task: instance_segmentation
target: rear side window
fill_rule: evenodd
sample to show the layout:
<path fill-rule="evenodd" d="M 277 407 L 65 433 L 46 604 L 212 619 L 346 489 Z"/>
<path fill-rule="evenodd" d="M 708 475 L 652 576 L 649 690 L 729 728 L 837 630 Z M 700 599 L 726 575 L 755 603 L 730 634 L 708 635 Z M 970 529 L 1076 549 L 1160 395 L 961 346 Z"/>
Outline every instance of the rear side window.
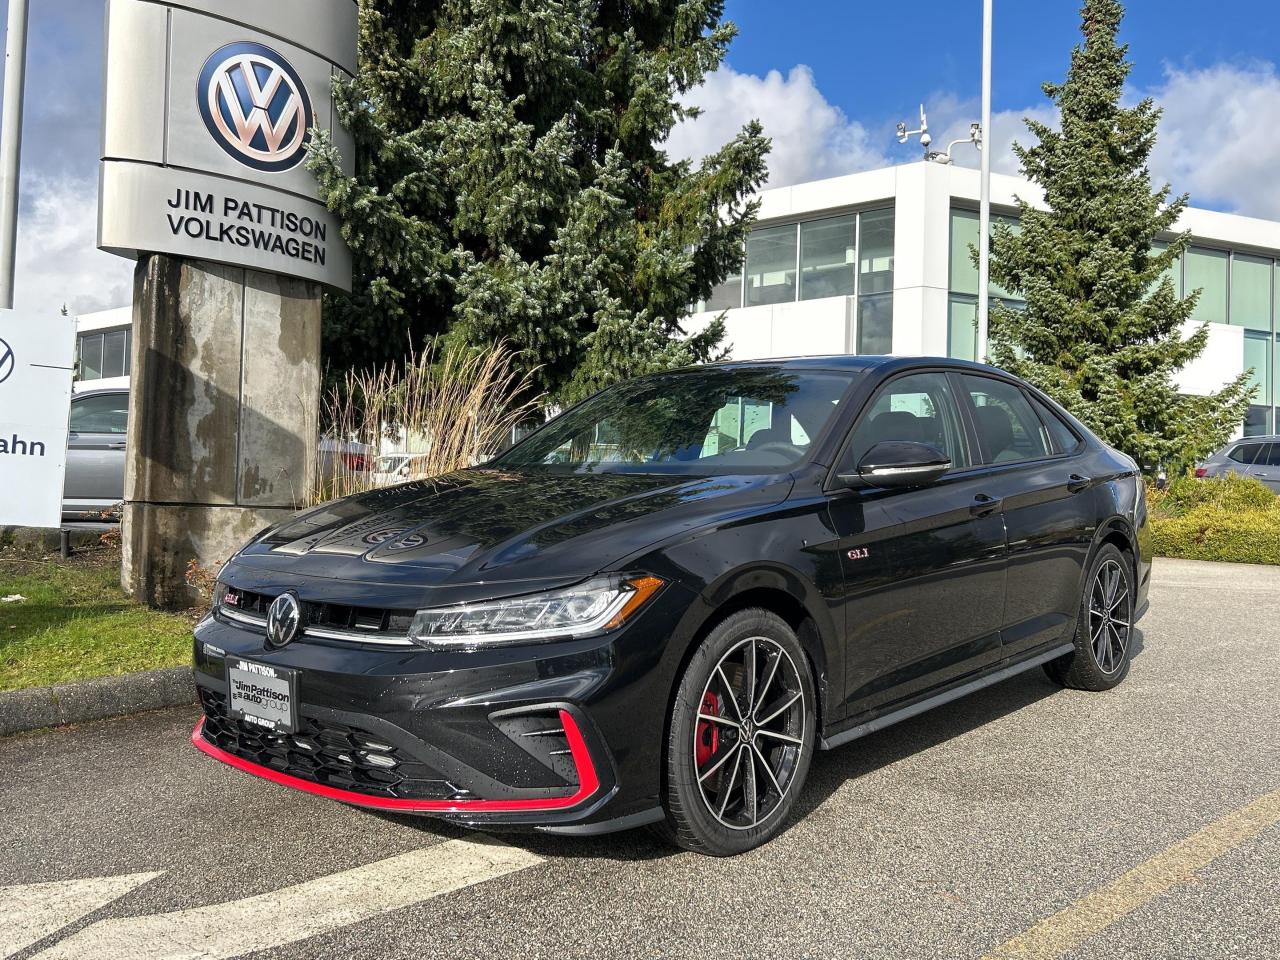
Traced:
<path fill-rule="evenodd" d="M 1074 450 L 1080 442 L 1079 438 L 1054 411 L 1035 396 L 1030 396 L 1031 402 L 1049 434 L 1055 453 L 1065 453 Z"/>
<path fill-rule="evenodd" d="M 1021 389 L 1012 384 L 984 377 L 966 374 L 961 378 L 975 408 L 975 424 L 982 450 L 983 462 L 988 464 L 1012 462 L 1042 458 L 1052 455 L 1048 432 Z"/>
<path fill-rule="evenodd" d="M 1253 464 L 1257 461 L 1258 455 L 1264 445 L 1259 443 L 1246 443 L 1237 445 L 1228 454 L 1228 459 L 1241 464 Z"/>
<path fill-rule="evenodd" d="M 127 430 L 128 393 L 115 393 L 92 395 L 73 400 L 70 412 L 70 431 L 79 433 L 125 434 Z"/>
<path fill-rule="evenodd" d="M 1255 462 L 1259 465 L 1274 466 L 1280 466 L 1280 444 L 1277 443 L 1267 444 L 1265 453 L 1259 456 Z"/>

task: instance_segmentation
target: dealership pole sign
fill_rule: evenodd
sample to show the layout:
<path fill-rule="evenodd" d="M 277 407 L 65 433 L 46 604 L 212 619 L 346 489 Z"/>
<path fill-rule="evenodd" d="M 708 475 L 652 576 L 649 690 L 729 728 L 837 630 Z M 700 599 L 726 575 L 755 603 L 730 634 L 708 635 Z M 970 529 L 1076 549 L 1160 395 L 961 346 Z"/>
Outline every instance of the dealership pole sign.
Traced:
<path fill-rule="evenodd" d="M 0 310 L 0 526 L 58 527 L 60 523 L 68 431 L 68 415 L 71 393 L 75 322 L 71 317 Z"/>
<path fill-rule="evenodd" d="M 353 143 L 336 118 L 331 90 L 334 80 L 353 74 L 356 58 L 356 0 L 109 0 L 102 158 L 100 173 L 98 243 L 104 249 L 127 256 L 150 251 L 213 261 L 317 281 L 341 289 L 350 289 L 351 258 L 334 218 L 317 198 L 317 184 L 303 162 L 312 132 L 317 128 L 330 133 L 350 172 Z"/>

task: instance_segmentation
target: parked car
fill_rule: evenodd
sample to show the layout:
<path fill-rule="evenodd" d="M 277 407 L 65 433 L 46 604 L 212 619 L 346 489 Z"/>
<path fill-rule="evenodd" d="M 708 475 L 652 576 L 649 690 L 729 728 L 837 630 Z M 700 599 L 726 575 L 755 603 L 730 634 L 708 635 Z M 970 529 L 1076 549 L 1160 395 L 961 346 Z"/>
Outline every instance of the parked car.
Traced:
<path fill-rule="evenodd" d="M 1195 477 L 1217 477 L 1229 472 L 1258 479 L 1275 492 L 1280 492 L 1280 436 L 1259 436 L 1232 441 L 1221 448 L 1196 467 L 1194 473 Z"/>
<path fill-rule="evenodd" d="M 73 396 L 70 408 L 68 450 L 62 511 L 65 519 L 95 518 L 115 513 L 124 497 L 124 485 L 129 388 L 104 388 L 86 390 Z M 373 465 L 373 448 L 367 444 L 350 441 L 340 441 L 326 437 L 319 441 L 319 469 L 323 477 L 331 480 L 340 474 L 348 477 L 369 472 Z"/>
<path fill-rule="evenodd" d="M 116 511 L 124 495 L 125 458 L 128 412 L 128 389 L 90 389 L 73 396 L 70 406 L 68 445 L 62 511 L 66 518 L 98 517 Z"/>
<path fill-rule="evenodd" d="M 209 756 L 276 783 L 363 807 L 433 815 L 470 826 L 591 834 L 650 824 L 679 845 L 709 854 L 732 855 L 765 842 L 782 830 L 803 786 L 814 750 L 832 748 L 1036 666 L 1063 685 L 1100 692 L 1125 679 L 1149 585 L 1145 499 L 1137 468 L 1041 393 L 991 367 L 953 360 L 844 356 L 719 364 L 650 376 L 616 385 L 568 410 L 485 465 L 337 500 L 258 534 L 221 571 L 212 610 L 195 629 L 195 672 L 203 713 L 192 742 Z"/>
<path fill-rule="evenodd" d="M 428 456 L 424 454 L 399 453 L 381 455 L 374 465 L 374 483 L 378 486 L 386 486 L 404 481 L 417 476 L 421 476 L 427 467 Z"/>

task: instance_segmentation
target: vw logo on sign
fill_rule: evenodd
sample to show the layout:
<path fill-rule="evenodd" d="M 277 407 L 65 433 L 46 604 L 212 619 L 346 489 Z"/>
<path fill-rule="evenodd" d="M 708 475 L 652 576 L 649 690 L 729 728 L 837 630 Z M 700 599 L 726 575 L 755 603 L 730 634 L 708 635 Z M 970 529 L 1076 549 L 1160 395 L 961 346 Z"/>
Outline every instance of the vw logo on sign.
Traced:
<path fill-rule="evenodd" d="M 15 360 L 13 351 L 9 344 L 0 338 L 0 384 L 8 379 L 13 372 L 15 365 Z"/>
<path fill-rule="evenodd" d="M 199 75 L 197 97 L 201 115 L 209 132 L 224 151 L 242 164 L 263 172 L 281 172 L 296 166 L 302 159 L 314 120 L 310 98 L 298 73 L 282 56 L 267 46 L 255 42 L 243 41 L 225 45 L 213 53 L 205 63 Z"/>
<path fill-rule="evenodd" d="M 279 647 L 287 644 L 296 638 L 301 626 L 301 609 L 297 596 L 292 593 L 284 593 L 277 597 L 269 607 L 267 621 L 267 636 L 272 645 Z"/>

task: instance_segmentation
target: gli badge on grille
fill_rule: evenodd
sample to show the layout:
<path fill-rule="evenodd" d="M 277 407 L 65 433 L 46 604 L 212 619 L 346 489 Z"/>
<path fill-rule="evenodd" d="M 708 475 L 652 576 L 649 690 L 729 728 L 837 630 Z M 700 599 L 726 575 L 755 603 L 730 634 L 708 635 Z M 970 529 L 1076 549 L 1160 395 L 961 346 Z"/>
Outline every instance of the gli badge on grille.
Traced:
<path fill-rule="evenodd" d="M 267 619 L 267 637 L 273 646 L 283 646 L 295 639 L 302 625 L 301 607 L 297 595 L 291 592 L 287 592 L 277 597 L 269 607 Z"/>

